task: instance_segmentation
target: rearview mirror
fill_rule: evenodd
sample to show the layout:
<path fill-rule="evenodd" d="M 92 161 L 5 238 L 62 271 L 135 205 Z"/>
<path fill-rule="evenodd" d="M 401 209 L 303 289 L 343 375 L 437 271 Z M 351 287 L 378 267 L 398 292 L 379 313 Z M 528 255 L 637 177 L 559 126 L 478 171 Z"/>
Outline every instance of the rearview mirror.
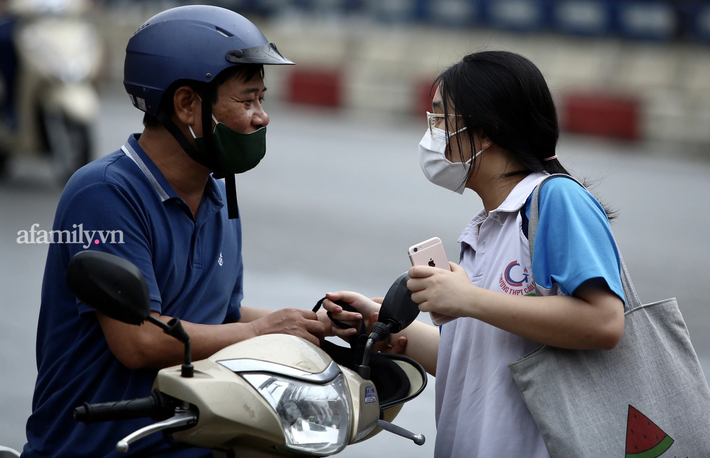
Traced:
<path fill-rule="evenodd" d="M 67 283 L 72 293 L 83 302 L 96 311 L 109 317 L 128 324 L 139 325 L 145 321 L 151 315 L 149 290 L 143 274 L 134 264 L 120 257 L 108 253 L 88 250 L 76 254 L 70 261 L 67 272 Z"/>
<path fill-rule="evenodd" d="M 396 279 L 386 294 L 381 307 L 378 321 L 384 323 L 390 323 L 390 333 L 398 333 L 411 324 L 417 317 L 420 312 L 418 305 L 411 299 L 412 293 L 407 287 L 407 281 L 410 279 L 406 271 Z"/>
<path fill-rule="evenodd" d="M 417 304 L 411 298 L 412 292 L 407 289 L 407 281 L 410 279 L 406 271 L 397 278 L 388 291 L 383 300 L 379 313 L 378 322 L 374 324 L 366 342 L 361 365 L 357 366 L 356 370 L 363 379 L 370 379 L 370 373 L 369 360 L 373 345 L 386 339 L 393 333 L 398 333 L 411 324 L 416 318 L 420 312 Z"/>

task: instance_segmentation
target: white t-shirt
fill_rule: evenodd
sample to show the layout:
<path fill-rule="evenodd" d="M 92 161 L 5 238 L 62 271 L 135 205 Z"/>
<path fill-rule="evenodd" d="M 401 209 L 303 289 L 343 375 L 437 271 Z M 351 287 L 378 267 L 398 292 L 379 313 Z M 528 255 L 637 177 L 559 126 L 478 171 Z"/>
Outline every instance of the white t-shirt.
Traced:
<path fill-rule="evenodd" d="M 459 238 L 462 251 L 461 263 L 475 286 L 516 295 L 535 295 L 534 270 L 539 279 L 543 295 L 573 293 L 577 286 L 591 278 L 604 278 L 612 290 L 623 299 L 618 253 L 603 209 L 589 193 L 577 184 L 564 178 L 554 179 L 545 185 L 540 195 L 540 217 L 535 249 L 535 267 L 531 262 L 528 241 L 522 230 L 522 218 L 520 211 L 535 188 L 547 175 L 535 173 L 523 179 L 500 206 L 486 215 L 484 210 L 475 216 Z M 508 367 L 509 362 L 517 360 L 537 348 L 539 344 L 471 318 L 460 318 L 442 326 L 436 378 L 436 410 L 437 434 L 435 457 L 497 457 L 549 458 L 547 450 L 539 431 L 516 386 Z M 571 256 L 577 246 L 584 252 L 593 252 L 595 256 Z"/>

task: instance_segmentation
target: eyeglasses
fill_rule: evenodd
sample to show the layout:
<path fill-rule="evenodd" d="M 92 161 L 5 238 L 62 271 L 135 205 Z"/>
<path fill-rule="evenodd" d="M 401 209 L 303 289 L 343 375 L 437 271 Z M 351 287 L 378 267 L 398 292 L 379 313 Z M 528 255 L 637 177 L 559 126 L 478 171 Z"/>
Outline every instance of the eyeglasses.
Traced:
<path fill-rule="evenodd" d="M 433 137 L 433 129 L 436 127 L 436 123 L 440 120 L 444 119 L 446 115 L 442 113 L 431 113 L 427 111 L 427 122 L 430 133 Z M 451 113 L 447 116 L 462 117 L 462 115 L 454 114 Z"/>

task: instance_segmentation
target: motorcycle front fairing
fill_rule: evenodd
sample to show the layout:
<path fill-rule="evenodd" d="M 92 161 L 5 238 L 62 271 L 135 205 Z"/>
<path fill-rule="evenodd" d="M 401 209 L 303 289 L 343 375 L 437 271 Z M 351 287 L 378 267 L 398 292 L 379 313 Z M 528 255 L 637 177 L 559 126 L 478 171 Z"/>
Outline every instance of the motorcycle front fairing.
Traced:
<path fill-rule="evenodd" d="M 304 340 L 293 336 L 274 334 L 251 339 L 229 346 L 208 358 L 194 363 L 194 377 L 189 379 L 180 377 L 180 368 L 167 368 L 159 372 L 153 388 L 195 406 L 199 412 L 197 424 L 193 427 L 173 434 L 174 439 L 193 446 L 235 452 L 258 449 L 272 455 L 307 454 L 314 456 L 325 456 L 337 453 L 350 443 L 358 441 L 369 435 L 375 428 L 380 415 L 379 399 L 374 384 L 359 377 L 355 372 L 334 363 L 324 351 Z"/>

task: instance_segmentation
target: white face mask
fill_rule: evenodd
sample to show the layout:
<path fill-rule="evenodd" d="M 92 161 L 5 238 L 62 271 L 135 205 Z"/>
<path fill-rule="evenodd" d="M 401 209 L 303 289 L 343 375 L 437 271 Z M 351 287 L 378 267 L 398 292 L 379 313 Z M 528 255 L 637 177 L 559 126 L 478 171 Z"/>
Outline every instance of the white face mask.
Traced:
<path fill-rule="evenodd" d="M 419 144 L 419 155 L 420 165 L 424 174 L 429 181 L 444 188 L 458 193 L 463 194 L 472 159 L 478 157 L 485 149 L 478 152 L 470 159 L 466 162 L 452 162 L 447 159 L 445 153 L 448 139 L 445 131 L 439 128 L 432 128 L 432 133 L 427 130 Z M 449 135 L 449 138 L 465 129 L 464 128 Z"/>

